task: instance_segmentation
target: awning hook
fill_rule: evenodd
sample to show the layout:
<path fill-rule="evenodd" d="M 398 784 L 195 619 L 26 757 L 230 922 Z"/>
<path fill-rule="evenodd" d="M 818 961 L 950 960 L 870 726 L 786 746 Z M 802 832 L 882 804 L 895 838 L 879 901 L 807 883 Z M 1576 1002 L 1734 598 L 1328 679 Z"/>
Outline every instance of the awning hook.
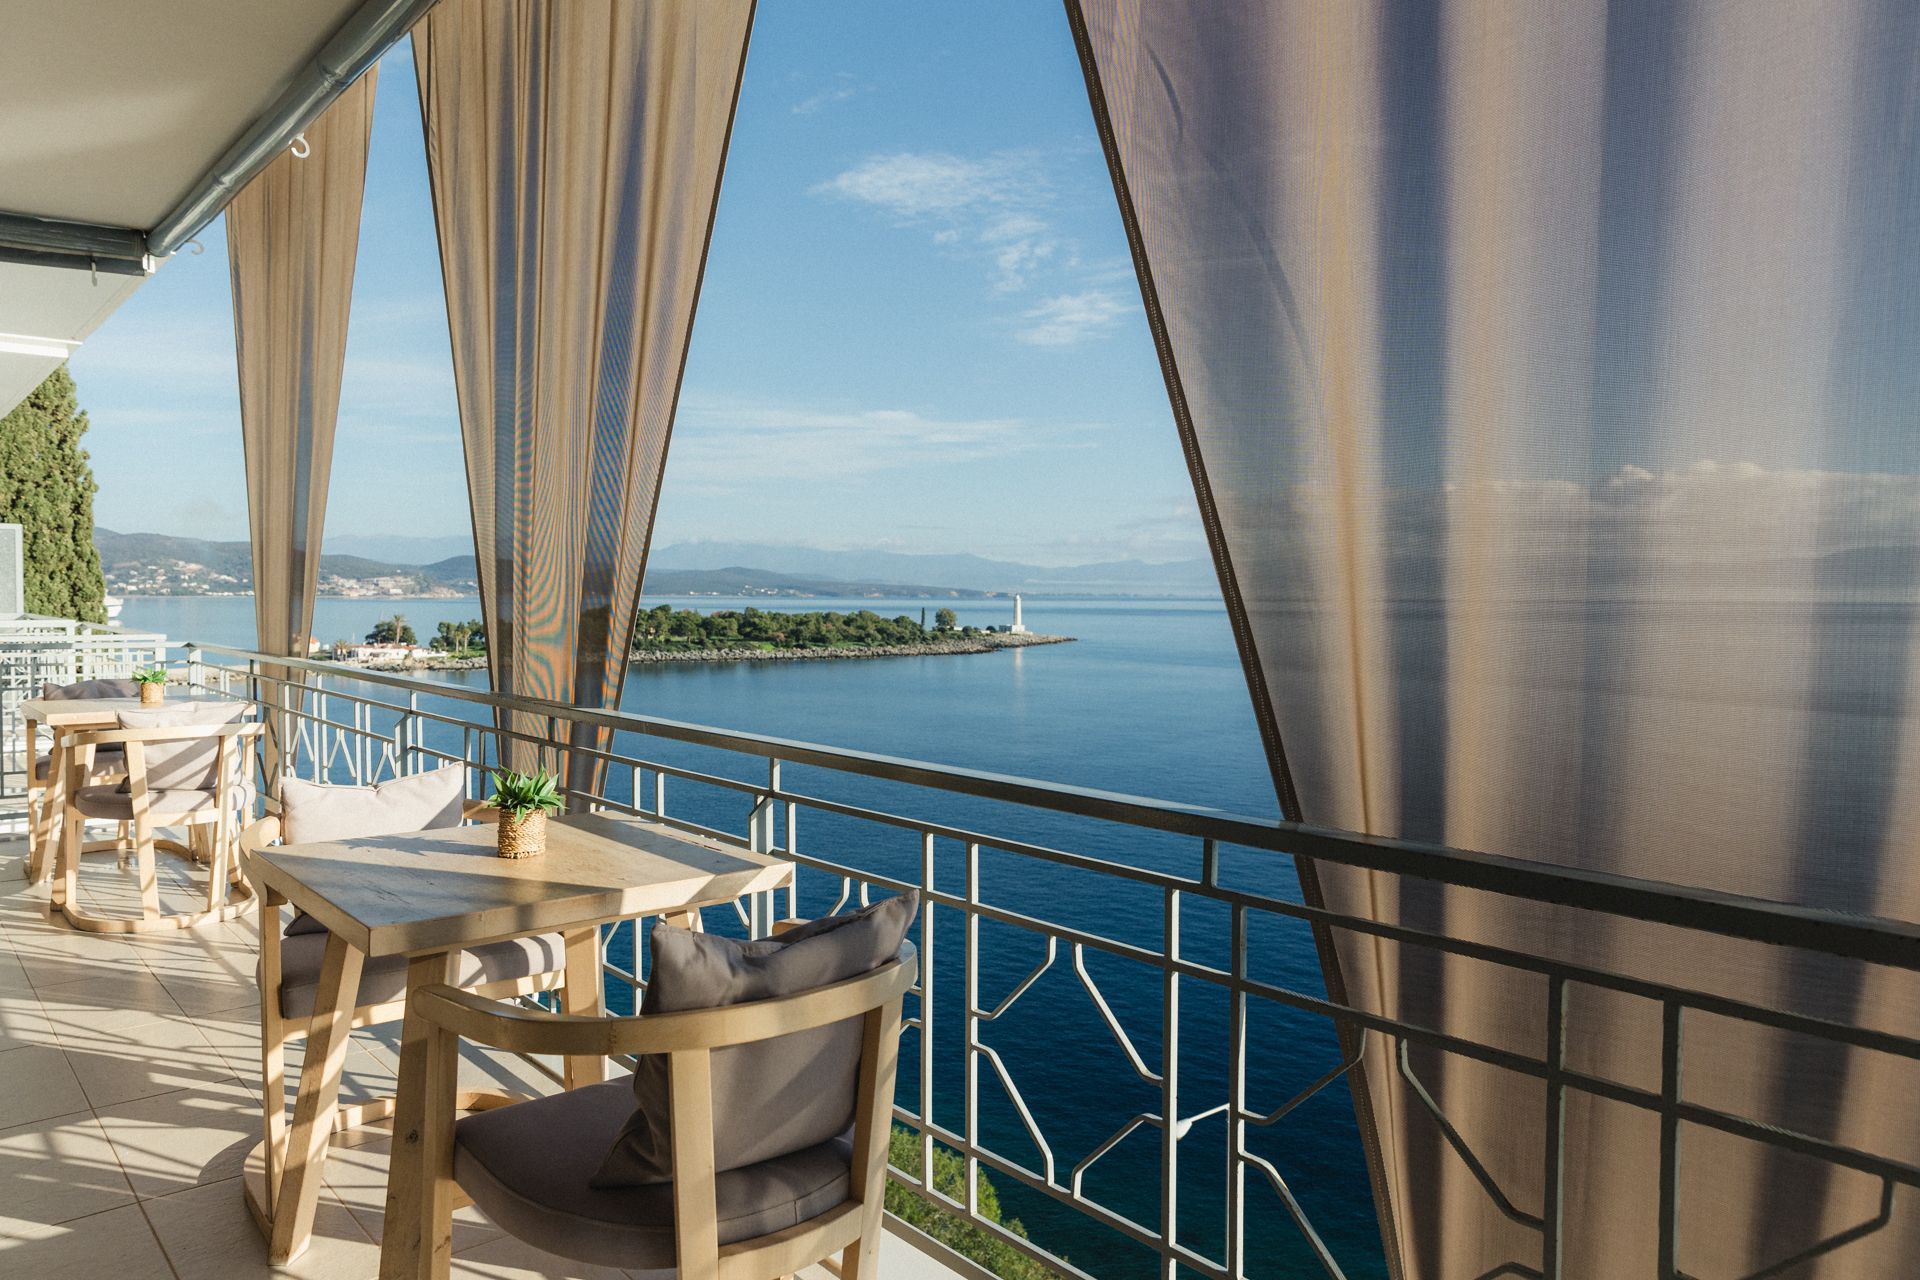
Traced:
<path fill-rule="evenodd" d="M 301 159 L 307 158 L 310 154 L 311 148 L 305 137 L 304 132 L 296 135 L 290 144 L 290 149 L 295 157 Z"/>

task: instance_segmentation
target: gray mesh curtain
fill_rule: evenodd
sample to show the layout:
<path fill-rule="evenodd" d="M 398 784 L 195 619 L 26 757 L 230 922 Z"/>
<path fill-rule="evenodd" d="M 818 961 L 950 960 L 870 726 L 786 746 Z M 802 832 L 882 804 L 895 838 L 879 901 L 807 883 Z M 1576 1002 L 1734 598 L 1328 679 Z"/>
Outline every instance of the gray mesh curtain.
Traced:
<path fill-rule="evenodd" d="M 444 277 L 491 667 L 495 689 L 593 707 L 616 706 L 752 18 L 751 0 L 522 0 L 444 0 L 416 27 L 413 38 Z M 598 775 L 589 758 L 575 755 L 569 777 L 583 787 Z M 521 749 L 512 756 L 524 768 L 533 756 Z"/>
<path fill-rule="evenodd" d="M 282 154 L 237 194 L 225 210 L 248 496 L 258 649 L 269 654 L 308 656 L 359 233 L 377 73 L 374 68 L 344 92 L 305 133 L 309 155 Z M 264 744 L 269 788 L 277 780 L 284 725 L 275 716 Z M 292 674 L 282 666 L 271 673 L 284 678 Z"/>
<path fill-rule="evenodd" d="M 1313 0 L 1067 0 L 1282 799 L 1304 821 L 1908 920 L 1920 918 L 1920 636 L 1920 8 L 1905 0 L 1328 4 Z M 1695 938 L 1322 866 L 1330 906 L 1911 1035 L 1920 1007 L 1912 976 Z M 1416 1103 L 1385 1039 L 1372 1039 L 1360 1088 L 1393 1264 L 1408 1277 L 1475 1277 L 1541 1266 L 1541 1235 L 1503 1214 Z M 1920 1143 L 1915 1072 L 1893 1061 L 1699 1020 L 1687 1025 L 1685 1097 L 1910 1160 Z M 1679 1267 L 1698 1276 L 1748 1275 L 1877 1212 L 1877 1181 L 1683 1126 Z M 1654 1275 L 1657 1122 L 1642 1112 L 1574 1094 L 1568 1109 L 1567 1275 Z M 1332 973 L 1358 1004 L 1539 1057 L 1545 1026 L 1540 984 L 1345 935 Z M 1408 1060 L 1520 1213 L 1541 1213 L 1544 1104 L 1539 1082 L 1416 1050 Z M 1643 1088 L 1658 1088 L 1658 1006 L 1574 988 L 1567 1013 L 1570 1066 Z M 1892 1224 L 1792 1274 L 1904 1275 L 1920 1252 L 1911 1205 Z"/>

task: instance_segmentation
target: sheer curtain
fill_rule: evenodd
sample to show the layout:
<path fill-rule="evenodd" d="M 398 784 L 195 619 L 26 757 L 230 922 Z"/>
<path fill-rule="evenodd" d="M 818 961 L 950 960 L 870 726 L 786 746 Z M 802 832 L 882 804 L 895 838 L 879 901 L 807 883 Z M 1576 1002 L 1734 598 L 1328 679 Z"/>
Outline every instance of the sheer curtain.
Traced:
<path fill-rule="evenodd" d="M 751 0 L 523 0 L 443 0 L 416 28 L 413 39 L 444 278 L 491 669 L 496 690 L 597 708 L 617 703 L 753 13 Z M 590 787 L 599 769 L 577 752 L 570 766 L 574 785 Z"/>
<path fill-rule="evenodd" d="M 1893 0 L 1566 3 L 1067 0 L 1183 437 L 1284 803 L 1299 820 L 1858 912 L 1920 919 L 1920 634 L 1920 6 Z M 1333 907 L 1910 1034 L 1920 1023 L 1913 977 L 1321 866 L 1319 886 Z M 1467 1277 L 1540 1265 L 1540 1235 L 1502 1215 L 1395 1071 L 1392 1045 L 1374 1040 L 1357 1090 L 1391 1261 L 1407 1277 Z M 1894 1061 L 1700 1020 L 1687 1023 L 1685 1097 L 1909 1159 L 1920 1146 L 1915 1072 Z M 1699 1276 L 1747 1275 L 1877 1211 L 1877 1181 L 1683 1126 L 1680 1268 Z M 1658 1123 L 1644 1113 L 1577 1093 L 1568 1101 L 1567 1275 L 1654 1275 Z M 1359 1004 L 1538 1057 L 1545 1033 L 1542 988 L 1477 965 L 1345 935 L 1329 974 Z M 1415 1050 L 1408 1062 L 1518 1209 L 1541 1212 L 1544 1100 L 1539 1082 Z M 1570 1066 L 1642 1087 L 1659 1085 L 1658 1006 L 1574 987 L 1567 1014 Z M 1795 1275 L 1900 1275 L 1920 1249 L 1911 1214 Z"/>
<path fill-rule="evenodd" d="M 357 251 L 377 73 L 375 67 L 350 86 L 305 133 L 307 156 L 284 152 L 234 197 L 225 212 L 249 509 L 257 647 L 268 654 L 308 657 Z M 268 787 L 278 779 L 284 724 L 271 716 L 265 745 Z M 292 673 L 282 666 L 271 673 L 287 679 Z"/>

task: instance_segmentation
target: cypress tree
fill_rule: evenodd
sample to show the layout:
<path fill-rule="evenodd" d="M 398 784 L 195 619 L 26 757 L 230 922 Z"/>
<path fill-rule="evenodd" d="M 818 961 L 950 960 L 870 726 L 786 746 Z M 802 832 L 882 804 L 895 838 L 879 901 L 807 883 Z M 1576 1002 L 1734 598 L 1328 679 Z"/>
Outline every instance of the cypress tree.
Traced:
<path fill-rule="evenodd" d="M 88 427 L 87 415 L 79 410 L 76 385 L 64 364 L 0 421 L 0 522 L 23 525 L 25 609 L 32 613 L 104 623 L 104 579 L 93 537 L 93 501 L 97 488 L 81 439 Z"/>

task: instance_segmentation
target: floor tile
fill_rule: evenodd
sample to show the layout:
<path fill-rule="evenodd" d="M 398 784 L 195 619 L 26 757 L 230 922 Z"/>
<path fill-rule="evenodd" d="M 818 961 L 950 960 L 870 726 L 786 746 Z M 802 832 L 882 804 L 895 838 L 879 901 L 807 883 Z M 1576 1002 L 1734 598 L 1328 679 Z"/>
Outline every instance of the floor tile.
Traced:
<path fill-rule="evenodd" d="M 179 1016 L 182 1011 L 161 982 L 135 962 L 129 962 L 124 968 L 97 972 L 61 983 L 35 982 L 38 998 L 57 1035 L 122 1032 L 149 1023 Z"/>
<path fill-rule="evenodd" d="M 0 1054 L 0 1128 L 8 1128 L 44 1119 L 86 1111 L 90 1104 L 64 1052 L 56 1045 L 38 1045 L 16 1048 Z"/>
<path fill-rule="evenodd" d="M 91 1107 L 103 1108 L 180 1089 L 238 1089 L 241 1081 L 186 1015 L 179 1015 L 139 1027 L 136 1034 L 67 1028 L 60 1033 L 60 1043 Z"/>
<path fill-rule="evenodd" d="M 199 1184 L 239 1177 L 247 1151 L 261 1140 L 261 1125 L 257 1103 L 248 1091 L 238 1086 L 215 1091 L 182 1090 L 96 1110 L 98 1118 L 133 1188 L 141 1198 L 166 1196 Z"/>
<path fill-rule="evenodd" d="M 133 1203 L 134 1194 L 102 1129 L 91 1113 L 81 1113 L 0 1130 L 0 1213 L 9 1218 L 52 1225 Z"/>
<path fill-rule="evenodd" d="M 116 1275 L 131 1280 L 158 1280 L 172 1275 L 166 1257 L 139 1206 L 131 1204 L 59 1225 L 33 1223 L 0 1214 L 0 1276 L 31 1277 L 35 1280 L 97 1280 Z"/>
<path fill-rule="evenodd" d="M 144 973 L 144 966 L 135 952 L 122 940 L 105 935 L 82 933 L 44 922 L 32 932 L 11 930 L 14 956 L 25 970 L 28 980 L 38 989 L 129 972 Z"/>
<path fill-rule="evenodd" d="M 179 1280 L 263 1280 L 271 1276 L 291 1277 L 295 1280 L 371 1280 L 378 1272 L 378 1249 L 340 1200 L 323 1192 L 316 1214 L 313 1243 L 285 1269 L 269 1268 L 266 1245 L 244 1201 L 242 1181 L 237 1177 L 142 1203 Z"/>
<path fill-rule="evenodd" d="M 37 997 L 23 982 L 20 986 L 0 986 L 0 1053 L 24 1047 L 57 1045 L 52 1027 Z"/>
<path fill-rule="evenodd" d="M 451 1276 L 468 1280 L 623 1280 L 627 1273 L 616 1269 L 575 1262 L 546 1253 L 514 1238 L 503 1235 L 454 1255 L 450 1270 Z"/>
<path fill-rule="evenodd" d="M 384 1134 L 349 1146 L 330 1147 L 325 1178 L 328 1187 L 350 1208 L 359 1224 L 377 1243 L 382 1237 L 383 1217 L 389 1165 L 391 1135 Z M 503 1234 L 476 1209 L 469 1205 L 454 1214 L 454 1249 L 458 1253 Z"/>

